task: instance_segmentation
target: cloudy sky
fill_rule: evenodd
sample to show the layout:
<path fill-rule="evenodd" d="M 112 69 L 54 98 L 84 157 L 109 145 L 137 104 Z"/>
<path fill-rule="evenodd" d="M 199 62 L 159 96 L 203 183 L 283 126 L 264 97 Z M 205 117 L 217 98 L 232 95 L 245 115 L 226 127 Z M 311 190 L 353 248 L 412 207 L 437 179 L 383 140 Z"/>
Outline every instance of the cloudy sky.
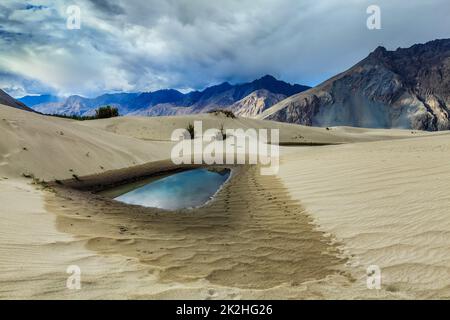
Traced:
<path fill-rule="evenodd" d="M 26 94 L 50 93 L 62 95 L 76 94 L 93 96 L 106 92 L 131 91 L 150 91 L 168 87 L 183 90 L 198 89 L 225 81 L 236 83 L 252 80 L 265 74 L 271 74 L 283 80 L 313 86 L 351 66 L 379 45 L 394 49 L 438 38 L 450 38 L 450 0 L 196 0 L 79 0 L 27 1 L 3 0 L 0 4 L 0 87 L 17 98 Z M 365 24 L 369 15 L 365 12 L 369 5 L 378 5 L 381 10 L 381 30 L 369 30 Z M 67 29 L 67 9 L 71 4 L 80 7 L 81 29 Z"/>

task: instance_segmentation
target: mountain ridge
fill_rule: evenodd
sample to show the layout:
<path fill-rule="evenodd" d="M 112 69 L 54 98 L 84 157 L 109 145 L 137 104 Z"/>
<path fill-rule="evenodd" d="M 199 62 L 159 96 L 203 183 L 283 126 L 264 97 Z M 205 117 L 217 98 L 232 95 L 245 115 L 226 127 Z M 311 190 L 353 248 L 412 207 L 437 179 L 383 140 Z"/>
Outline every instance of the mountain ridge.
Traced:
<path fill-rule="evenodd" d="M 440 39 L 421 44 L 416 44 L 408 48 L 400 48 L 390 51 L 383 47 L 378 47 L 365 58 L 347 70 L 329 79 L 313 88 L 285 99 L 260 114 L 257 118 L 314 126 L 346 126 L 384 128 L 403 128 L 433 131 L 450 129 L 449 113 L 450 99 L 450 39 Z"/>
<path fill-rule="evenodd" d="M 93 98 L 87 98 L 76 95 L 67 97 L 64 101 L 56 102 L 42 103 L 33 105 L 34 109 L 40 112 L 49 114 L 88 115 L 93 114 L 95 109 L 102 105 L 108 104 L 119 108 L 119 114 L 146 115 L 152 116 L 197 113 L 201 113 L 209 111 L 216 108 L 231 108 L 233 104 L 258 90 L 265 90 L 270 93 L 277 95 L 281 95 L 288 96 L 309 89 L 310 87 L 297 84 L 292 84 L 279 80 L 270 75 L 266 75 L 251 82 L 232 85 L 228 82 L 224 82 L 220 84 L 208 87 L 201 91 L 194 91 L 184 94 L 174 89 L 164 89 L 151 92 L 125 93 L 120 93 L 106 94 Z M 19 99 L 23 101 L 30 98 L 24 97 Z"/>
<path fill-rule="evenodd" d="M 4 91 L 0 89 L 0 104 L 19 109 L 27 111 L 33 111 L 33 110 L 20 101 L 15 99 L 9 95 Z"/>

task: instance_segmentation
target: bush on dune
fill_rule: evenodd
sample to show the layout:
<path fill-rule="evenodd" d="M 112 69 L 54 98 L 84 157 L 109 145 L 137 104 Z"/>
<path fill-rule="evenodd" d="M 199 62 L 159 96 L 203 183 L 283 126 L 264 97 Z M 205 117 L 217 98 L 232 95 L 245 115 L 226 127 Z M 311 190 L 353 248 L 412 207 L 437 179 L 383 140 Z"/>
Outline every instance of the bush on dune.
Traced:
<path fill-rule="evenodd" d="M 95 115 L 93 116 L 81 116 L 77 115 L 55 114 L 47 114 L 45 115 L 51 116 L 70 119 L 81 121 L 88 120 L 102 119 L 114 117 L 118 117 L 119 115 L 118 108 L 114 107 L 112 107 L 108 105 L 108 106 L 101 107 L 95 110 Z"/>
<path fill-rule="evenodd" d="M 118 108 L 109 106 L 104 106 L 106 107 L 101 107 L 99 108 L 95 111 L 96 115 L 95 117 L 98 119 L 102 119 L 106 118 L 117 117 L 119 116 Z"/>
<path fill-rule="evenodd" d="M 186 129 L 187 130 L 189 134 L 191 139 L 194 139 L 195 135 L 194 125 L 191 123 L 189 123 Z"/>
<path fill-rule="evenodd" d="M 215 110 L 208 111 L 208 113 L 216 115 L 222 114 L 229 118 L 234 119 L 236 118 L 235 114 L 232 111 L 224 109 L 213 109 Z"/>

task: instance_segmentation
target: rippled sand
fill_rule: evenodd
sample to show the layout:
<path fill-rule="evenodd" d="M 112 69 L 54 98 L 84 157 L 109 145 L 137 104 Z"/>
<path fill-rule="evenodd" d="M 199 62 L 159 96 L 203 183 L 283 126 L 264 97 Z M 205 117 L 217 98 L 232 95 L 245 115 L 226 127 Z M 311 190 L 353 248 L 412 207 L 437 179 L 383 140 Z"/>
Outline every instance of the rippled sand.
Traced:
<path fill-rule="evenodd" d="M 185 126 L 194 119 L 188 117 L 144 118 L 124 118 L 80 123 L 33 114 L 0 105 L 0 220 L 0 298 L 65 299 L 193 298 L 204 299 L 233 298 L 278 299 L 353 299 L 358 298 L 419 299 L 450 298 L 450 197 L 449 134 L 445 132 L 434 134 L 402 130 L 378 130 L 347 128 L 314 128 L 243 119 L 233 120 L 202 115 L 206 127 L 223 123 L 231 127 L 281 128 L 282 143 L 301 144 L 348 143 L 334 146 L 283 147 L 279 176 L 260 176 L 257 168 L 235 168 L 235 175 L 213 202 L 198 210 L 171 213 L 121 204 L 97 195 L 68 188 L 77 185 L 76 179 L 52 190 L 35 183 L 39 179 L 47 181 L 81 177 L 85 187 L 90 189 L 108 182 L 111 176 L 134 180 L 145 173 L 171 169 L 167 162 L 172 144 L 167 140 L 172 128 Z M 366 267 L 373 264 L 378 265 L 382 272 L 382 290 L 369 290 L 366 285 Z M 70 290 L 66 288 L 67 268 L 70 264 L 81 267 L 82 290 Z"/>
<path fill-rule="evenodd" d="M 199 281 L 205 281 L 211 286 L 237 290 L 246 289 L 268 289 L 281 286 L 291 290 L 302 289 L 302 284 L 323 279 L 331 275 L 339 275 L 351 282 L 352 278 L 343 271 L 345 261 L 331 238 L 316 230 L 311 220 L 297 201 L 291 199 L 280 181 L 275 176 L 260 176 L 258 167 L 234 167 L 232 178 L 227 182 L 214 200 L 201 208 L 172 212 L 127 205 L 98 196 L 63 188 L 57 189 L 57 195 L 48 197 L 48 209 L 58 215 L 57 224 L 59 230 L 73 235 L 87 242 L 87 248 L 106 255 L 119 255 L 135 258 L 163 283 L 177 283 L 188 287 Z M 282 297 L 289 297 L 292 293 L 287 291 Z"/>
<path fill-rule="evenodd" d="M 279 175 L 292 197 L 300 201 L 322 231 L 329 232 L 336 236 L 339 242 L 345 245 L 341 248 L 352 257 L 348 263 L 348 268 L 360 284 L 367 279 L 366 270 L 369 265 L 380 266 L 382 278 L 382 289 L 377 292 L 379 297 L 422 299 L 450 298 L 450 161 L 450 141 L 447 136 L 436 137 L 313 148 L 291 149 L 284 158 Z M 367 292 L 355 292 L 355 296 L 364 296 Z"/>

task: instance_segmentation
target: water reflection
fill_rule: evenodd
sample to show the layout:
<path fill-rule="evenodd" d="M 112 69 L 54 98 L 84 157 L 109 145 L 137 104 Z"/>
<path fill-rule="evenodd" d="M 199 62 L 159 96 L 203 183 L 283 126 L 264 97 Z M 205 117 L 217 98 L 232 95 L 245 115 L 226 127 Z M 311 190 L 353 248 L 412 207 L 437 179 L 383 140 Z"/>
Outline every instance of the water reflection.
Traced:
<path fill-rule="evenodd" d="M 115 198 L 115 200 L 130 204 L 174 210 L 184 208 L 197 207 L 207 202 L 217 191 L 220 187 L 228 178 L 230 174 L 230 169 L 210 170 L 202 168 L 200 169 L 195 169 L 174 174 L 150 183 Z"/>

